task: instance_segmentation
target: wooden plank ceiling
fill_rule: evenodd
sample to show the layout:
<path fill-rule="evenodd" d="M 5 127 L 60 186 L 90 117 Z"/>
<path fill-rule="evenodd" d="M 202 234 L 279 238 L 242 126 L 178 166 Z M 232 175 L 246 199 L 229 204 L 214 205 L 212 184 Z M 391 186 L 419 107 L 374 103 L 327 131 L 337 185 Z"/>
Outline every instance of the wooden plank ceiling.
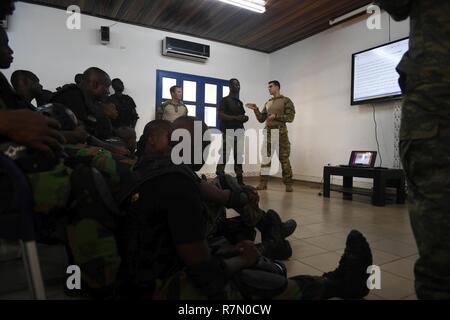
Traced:
<path fill-rule="evenodd" d="M 128 23 L 184 34 L 234 45 L 264 52 L 270 53 L 311 36 L 329 28 L 329 20 L 335 18 L 372 2 L 367 0 L 267 0 L 266 13 L 260 14 L 232 6 L 216 0 L 25 0 L 25 2 L 65 9 L 70 5 L 75 4 L 81 8 L 82 13 Z"/>

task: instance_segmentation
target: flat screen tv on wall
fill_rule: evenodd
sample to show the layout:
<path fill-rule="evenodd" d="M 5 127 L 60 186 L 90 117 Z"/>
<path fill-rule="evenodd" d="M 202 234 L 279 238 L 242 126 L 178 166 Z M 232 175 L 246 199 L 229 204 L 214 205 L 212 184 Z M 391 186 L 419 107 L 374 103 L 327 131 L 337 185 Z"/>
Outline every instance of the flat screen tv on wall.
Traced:
<path fill-rule="evenodd" d="M 405 38 L 397 41 L 392 42 L 373 48 L 352 54 L 352 82 L 351 105 L 359 105 L 396 99 L 400 99 L 402 95 L 398 82 L 399 77 L 396 68 L 404 54 L 408 51 L 409 45 L 409 38 Z"/>

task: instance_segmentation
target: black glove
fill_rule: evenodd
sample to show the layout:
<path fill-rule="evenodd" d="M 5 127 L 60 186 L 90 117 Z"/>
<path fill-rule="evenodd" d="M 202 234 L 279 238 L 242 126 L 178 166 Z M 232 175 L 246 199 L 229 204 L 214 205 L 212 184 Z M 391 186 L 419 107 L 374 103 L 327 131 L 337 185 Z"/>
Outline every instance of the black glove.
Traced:
<path fill-rule="evenodd" d="M 227 204 L 226 205 L 227 208 L 238 209 L 242 208 L 243 207 L 248 204 L 248 198 L 245 192 L 236 192 L 231 190 L 230 197 Z"/>
<path fill-rule="evenodd" d="M 237 179 L 229 175 L 222 174 L 218 176 L 220 185 L 223 190 L 230 190 L 231 192 L 229 200 L 226 206 L 228 208 L 239 209 L 248 204 L 249 200 L 246 192 L 238 182 Z"/>

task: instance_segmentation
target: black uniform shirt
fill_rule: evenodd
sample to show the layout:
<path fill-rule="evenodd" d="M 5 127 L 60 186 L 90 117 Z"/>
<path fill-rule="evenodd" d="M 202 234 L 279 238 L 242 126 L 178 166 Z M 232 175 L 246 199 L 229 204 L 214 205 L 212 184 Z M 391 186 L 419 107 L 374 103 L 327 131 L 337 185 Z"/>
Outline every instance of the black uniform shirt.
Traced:
<path fill-rule="evenodd" d="M 231 95 L 223 98 L 220 104 L 219 109 L 219 113 L 221 110 L 224 114 L 232 116 L 245 115 L 245 112 L 242 101 L 235 97 Z M 221 120 L 221 128 L 223 132 L 227 129 L 240 129 L 244 128 L 243 122 L 239 121 L 227 121 Z"/>

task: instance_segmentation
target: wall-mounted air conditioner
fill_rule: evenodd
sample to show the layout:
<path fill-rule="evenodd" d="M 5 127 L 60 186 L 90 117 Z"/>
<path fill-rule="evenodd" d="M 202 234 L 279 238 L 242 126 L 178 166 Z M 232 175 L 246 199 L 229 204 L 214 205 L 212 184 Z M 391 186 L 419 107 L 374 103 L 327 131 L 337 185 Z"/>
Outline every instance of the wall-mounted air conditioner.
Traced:
<path fill-rule="evenodd" d="M 167 37 L 162 41 L 162 53 L 164 56 L 168 56 L 180 58 L 197 61 L 204 62 L 210 57 L 210 46 L 178 39 Z"/>

